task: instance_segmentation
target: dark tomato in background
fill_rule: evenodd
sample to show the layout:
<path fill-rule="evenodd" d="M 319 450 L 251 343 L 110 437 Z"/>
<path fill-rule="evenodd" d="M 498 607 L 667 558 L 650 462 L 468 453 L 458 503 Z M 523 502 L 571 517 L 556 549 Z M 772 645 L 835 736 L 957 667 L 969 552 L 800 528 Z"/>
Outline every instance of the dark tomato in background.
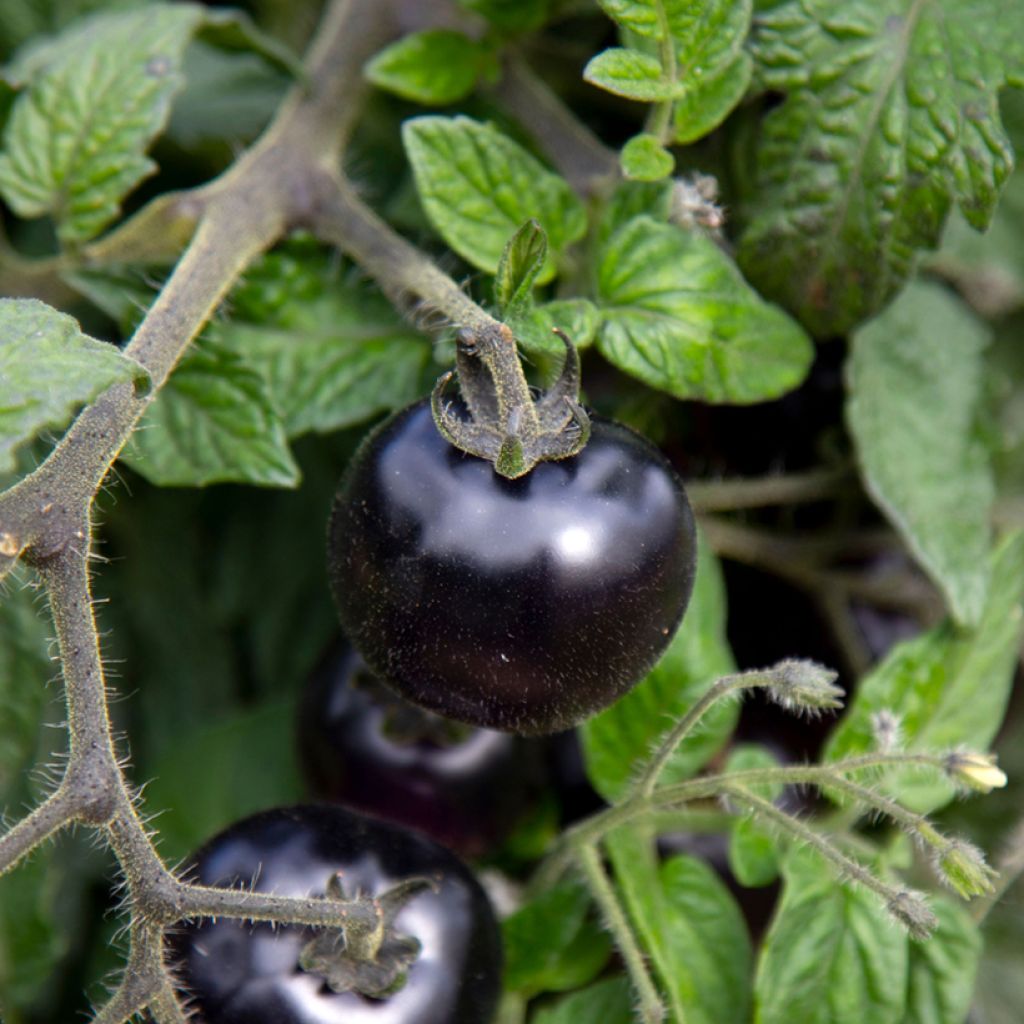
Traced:
<path fill-rule="evenodd" d="M 300 705 L 298 739 L 300 759 L 310 791 L 319 798 L 337 801 L 421 831 L 466 857 L 481 857 L 511 830 L 530 801 L 538 796 L 541 786 L 541 751 L 536 742 L 509 734 L 454 723 L 408 703 L 376 680 L 359 654 L 340 636 L 330 647 L 307 682 Z"/>
<path fill-rule="evenodd" d="M 487 897 L 469 870 L 449 851 L 417 833 L 331 805 L 303 805 L 266 811 L 237 822 L 204 845 L 193 857 L 190 878 L 203 884 L 228 887 L 252 885 L 257 891 L 307 897 L 325 894 L 328 877 L 342 870 L 346 893 L 380 894 L 409 877 L 428 877 L 438 882 L 438 892 L 422 891 L 397 913 L 396 930 L 419 941 L 421 948 L 400 990 L 385 998 L 370 998 L 353 992 L 333 993 L 319 976 L 298 967 L 300 950 L 317 931 L 297 926 L 277 927 L 219 918 L 177 929 L 169 942 L 178 976 L 204 1024 L 490 1024 L 499 995 L 502 960 L 500 932 Z"/>
<path fill-rule="evenodd" d="M 619 424 L 596 420 L 587 446 L 575 457 L 541 464 L 516 481 L 500 477 L 488 462 L 459 452 L 438 434 L 427 401 L 408 407 L 371 432 L 351 462 L 336 496 L 329 528 L 328 567 L 342 626 L 376 675 L 412 702 L 460 722 L 526 734 L 543 734 L 569 728 L 615 701 L 646 675 L 672 638 L 689 600 L 694 580 L 696 545 L 692 514 L 681 482 L 664 457 L 646 440 Z"/>

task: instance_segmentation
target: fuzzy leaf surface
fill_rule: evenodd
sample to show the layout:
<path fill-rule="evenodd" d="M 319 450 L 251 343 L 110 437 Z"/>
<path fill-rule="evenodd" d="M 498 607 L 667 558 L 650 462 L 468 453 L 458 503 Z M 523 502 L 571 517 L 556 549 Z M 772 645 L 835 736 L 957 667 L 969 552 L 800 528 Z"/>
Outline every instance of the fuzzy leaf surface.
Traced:
<path fill-rule="evenodd" d="M 454 102 L 468 95 L 474 87 L 483 65 L 484 52 L 479 44 L 460 32 L 444 29 L 432 29 L 409 34 L 381 51 L 366 65 L 365 75 L 374 85 L 402 97 L 419 103 L 443 105 Z"/>
<path fill-rule="evenodd" d="M 194 346 L 175 370 L 141 420 L 121 458 L 152 483 L 163 486 L 203 486 L 218 482 L 240 482 L 265 486 L 294 487 L 300 475 L 288 447 L 284 424 L 272 401 L 264 377 L 243 363 L 228 347 L 208 339 Z"/>
<path fill-rule="evenodd" d="M 462 116 L 452 118 L 427 116 L 406 121 L 402 132 L 421 202 L 430 221 L 449 245 L 466 260 L 489 273 L 495 274 L 507 241 L 527 219 L 539 221 L 553 251 L 581 238 L 587 226 L 583 206 L 563 179 L 547 169 L 528 152 L 497 129 Z M 553 277 L 555 268 L 550 256 L 537 280 L 540 285 Z"/>
<path fill-rule="evenodd" d="M 144 152 L 166 121 L 172 98 L 184 83 L 179 71 L 184 49 L 204 17 L 202 7 L 190 4 L 152 6 L 134 11 L 97 15 L 57 39 L 39 59 L 45 61 L 16 101 L 5 130 L 0 158 L 0 194 L 20 216 L 28 218 L 49 214 L 55 219 L 59 238 L 66 243 L 83 242 L 96 234 L 117 215 L 122 200 L 129 191 L 156 168 Z"/>
<path fill-rule="evenodd" d="M 132 381 L 142 393 L 149 388 L 149 376 L 142 366 L 125 356 L 114 346 L 91 338 L 83 333 L 74 319 L 34 299 L 1 299 L 0 304 L 0 380 L 4 382 L 0 410 L 0 472 L 14 468 L 14 451 L 22 443 L 32 439 L 41 429 L 63 427 L 76 408 L 92 400 L 115 383 Z"/>
<path fill-rule="evenodd" d="M 847 368 L 848 396 L 846 414 L 869 492 L 942 591 L 957 621 L 975 624 L 984 606 L 988 579 L 989 524 L 995 488 L 987 452 L 977 427 L 984 371 L 983 356 L 990 339 L 988 329 L 963 304 L 937 285 L 920 282 L 912 284 L 890 308 L 855 333 Z"/>
<path fill-rule="evenodd" d="M 761 950 L 755 984 L 755 1024 L 787 1024 L 798 1020 L 803 1024 L 903 1024 L 908 978 L 908 937 L 890 918 L 873 893 L 839 883 L 831 869 L 810 851 L 797 851 L 785 860 L 783 895 Z"/>
<path fill-rule="evenodd" d="M 623 371 L 675 397 L 741 404 L 756 402 L 780 395 L 798 385 L 809 369 L 814 350 L 804 331 L 781 310 L 763 301 L 749 286 L 731 260 L 708 239 L 642 215 L 628 221 L 613 234 L 600 253 L 597 270 L 597 298 L 605 318 L 596 342 L 603 355 Z"/>
<path fill-rule="evenodd" d="M 917 250 L 936 247 L 951 204 L 956 202 L 974 228 L 985 228 L 1013 163 L 1013 151 L 1000 118 L 998 92 L 1006 84 L 1024 84 L 1024 6 L 976 0 L 759 0 L 750 43 L 760 85 L 787 98 L 765 118 L 756 156 L 759 172 L 747 212 L 749 223 L 741 241 L 740 262 L 756 286 L 794 312 L 816 335 L 843 334 L 879 309 L 893 296 L 911 271 Z"/>

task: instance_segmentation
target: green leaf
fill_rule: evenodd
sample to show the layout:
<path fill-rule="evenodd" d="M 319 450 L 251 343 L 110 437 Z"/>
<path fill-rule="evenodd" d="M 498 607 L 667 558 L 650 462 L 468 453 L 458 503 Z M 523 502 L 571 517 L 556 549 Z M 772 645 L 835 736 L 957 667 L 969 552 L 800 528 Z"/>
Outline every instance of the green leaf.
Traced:
<path fill-rule="evenodd" d="M 240 482 L 268 486 L 291 487 L 298 483 L 298 469 L 289 451 L 283 422 L 270 398 L 265 380 L 224 346 L 207 339 L 197 344 L 184 358 L 143 417 L 121 458 L 148 480 L 162 486 L 202 486 L 217 482 Z"/>
<path fill-rule="evenodd" d="M 213 324 L 208 332 L 221 347 L 234 353 L 242 365 L 264 377 L 269 403 L 281 418 L 288 438 L 312 431 L 328 433 L 405 405 L 421 394 L 425 367 L 431 358 L 430 344 L 407 325 L 380 293 L 347 267 L 340 268 L 317 250 L 307 253 L 297 246 L 267 255 L 247 273 L 245 282 L 231 295 L 236 315 L 228 322 Z"/>
<path fill-rule="evenodd" d="M 294 736 L 294 708 L 291 701 L 278 699 L 236 714 L 223 722 L 200 727 L 196 732 L 180 737 L 174 748 L 159 762 L 145 792 L 145 812 L 160 815 L 161 854 L 172 863 L 185 857 L 209 837 L 239 819 L 262 809 L 297 802 L 305 794 L 295 761 Z M 219 773 L 215 784 L 211 784 L 211 773 Z M 218 772 L 223 765 L 232 767 L 229 772 Z"/>
<path fill-rule="evenodd" d="M 776 841 L 770 832 L 759 825 L 753 815 L 735 819 L 731 831 L 728 855 L 730 868 L 740 884 L 749 887 L 765 886 L 774 881 L 779 872 L 779 856 Z M 766 748 L 746 743 L 734 748 L 726 764 L 726 772 L 742 771 L 778 766 L 778 761 Z M 776 801 L 781 795 L 783 788 L 779 783 L 744 787 L 766 799 Z"/>
<path fill-rule="evenodd" d="M 627 222 L 609 240 L 600 253 L 597 269 L 597 298 L 606 319 L 598 335 L 598 348 L 614 365 L 652 386 L 680 398 L 693 398 L 711 402 L 750 403 L 776 397 L 797 386 L 806 375 L 813 356 L 813 346 L 799 326 L 778 309 L 762 301 L 723 252 L 708 239 L 642 215 Z"/>
<path fill-rule="evenodd" d="M 600 981 L 589 987 L 565 997 L 553 1005 L 540 1008 L 531 1019 L 531 1024 L 596 1024 L 631 1024 L 635 1021 L 630 986 L 624 977 L 619 976 Z"/>
<path fill-rule="evenodd" d="M 547 239 L 539 223 L 531 219 L 523 224 L 507 242 L 499 262 L 494 283 L 494 298 L 506 320 L 528 313 L 532 307 L 532 290 L 545 262 L 547 254 Z"/>
<path fill-rule="evenodd" d="M 703 695 L 716 678 L 735 671 L 735 665 L 725 637 L 726 601 L 720 566 L 703 540 L 699 545 L 696 583 L 688 610 L 666 653 L 645 680 L 608 709 L 585 723 L 579 731 L 589 778 L 600 794 L 612 802 L 622 797 L 640 765 L 646 761 L 660 736 Z M 698 730 L 675 752 L 660 779 L 666 784 L 690 777 L 717 752 L 734 727 L 738 711 L 736 704 L 727 701 L 711 709 Z"/>
<path fill-rule="evenodd" d="M 0 375 L 3 381 L 3 395 L 0 407 L 0 472 L 14 468 L 14 449 L 44 429 L 64 426 L 76 408 L 91 401 L 113 384 L 131 381 L 140 394 L 149 389 L 149 375 L 141 365 L 126 357 L 114 346 L 91 338 L 82 333 L 76 320 L 36 300 L 26 299 L 0 299 Z"/>
<path fill-rule="evenodd" d="M 741 51 L 732 63 L 725 66 L 714 75 L 706 76 L 686 90 L 681 99 L 675 103 L 673 110 L 674 141 L 678 143 L 690 143 L 702 138 L 722 123 L 743 98 L 749 86 L 753 72 L 753 62 L 748 53 Z"/>
<path fill-rule="evenodd" d="M 529 998 L 542 992 L 564 991 L 578 987 L 593 979 L 607 961 L 611 951 L 611 943 L 606 934 L 587 916 L 591 901 L 589 893 L 581 884 L 573 882 L 561 885 L 532 900 L 502 922 L 505 951 L 504 986 L 506 990 L 521 993 Z"/>
<path fill-rule="evenodd" d="M 634 925 L 657 972 L 675 1020 L 684 1020 L 689 1024 L 745 1024 L 749 1021 L 751 952 L 748 931 L 739 907 L 716 872 L 701 860 L 683 854 L 672 857 L 660 865 L 652 838 L 638 828 L 620 828 L 610 835 L 608 845 L 616 877 Z"/>
<path fill-rule="evenodd" d="M 404 98 L 425 104 L 449 104 L 465 97 L 472 91 L 483 68 L 488 51 L 463 33 L 446 29 L 431 29 L 410 34 L 381 50 L 365 67 L 366 78 L 376 86 Z"/>
<path fill-rule="evenodd" d="M 523 313 L 505 318 L 515 335 L 520 349 L 532 356 L 552 358 L 560 369 L 564 356 L 564 346 L 554 333 L 555 326 L 563 331 L 578 349 L 585 348 L 593 343 L 601 319 L 597 307 L 587 299 L 576 298 L 553 301 L 535 306 Z"/>
<path fill-rule="evenodd" d="M 512 32 L 522 32 L 537 28 L 545 22 L 552 0 L 457 0 L 461 7 L 481 15 L 497 28 Z"/>
<path fill-rule="evenodd" d="M 895 925 L 872 893 L 838 883 L 832 871 L 810 851 L 796 851 L 785 860 L 783 896 L 761 950 L 755 985 L 755 1024 L 900 1024 L 904 1016 L 908 978 L 908 937 Z"/>
<path fill-rule="evenodd" d="M 955 200 L 970 223 L 980 229 L 988 225 L 1000 191 L 1013 165 L 1013 151 L 999 117 L 998 92 L 1006 83 L 1024 84 L 1024 5 L 994 5 L 983 0 L 825 0 L 762 0 L 751 39 L 761 87 L 786 94 L 786 100 L 765 117 L 754 162 L 760 171 L 748 206 L 749 224 L 741 240 L 740 262 L 756 286 L 794 311 L 815 335 L 843 334 L 886 304 L 911 272 L 917 250 L 936 246 L 950 206 Z"/>
<path fill-rule="evenodd" d="M 854 335 L 848 367 L 847 418 L 869 492 L 901 534 L 915 556 L 941 588 L 956 619 L 967 624 L 976 623 L 985 601 L 990 541 L 989 522 L 994 493 L 991 468 L 977 426 L 983 371 L 983 352 L 989 341 L 989 330 L 939 285 L 916 282 L 885 312 Z"/>
<path fill-rule="evenodd" d="M 657 181 L 670 176 L 675 166 L 675 160 L 671 153 L 663 147 L 657 137 L 650 134 L 643 133 L 628 140 L 621 151 L 620 158 L 623 174 L 630 179 L 644 181 Z"/>
<path fill-rule="evenodd" d="M 679 95 L 682 91 L 678 84 L 667 80 L 660 61 L 655 57 L 637 50 L 618 48 L 610 48 L 594 56 L 585 67 L 582 75 L 586 81 L 607 91 L 631 99 L 647 102 L 665 101 Z"/>
<path fill-rule="evenodd" d="M 901 1024 L 963 1024 L 971 1006 L 974 984 L 983 944 L 978 927 L 964 908 L 943 897 L 934 897 L 930 904 L 939 921 L 937 929 L 928 940 L 909 942 L 909 966 L 906 1014 Z"/>
<path fill-rule="evenodd" d="M 46 64 L 15 103 L 6 128 L 0 162 L 0 194 L 22 218 L 49 214 L 56 220 L 59 239 L 66 243 L 81 243 L 98 233 L 117 215 L 122 198 L 156 167 L 144 151 L 166 122 L 172 97 L 183 85 L 179 70 L 183 51 L 203 17 L 203 8 L 189 3 L 171 6 L 155 5 L 131 12 L 97 15 L 58 40 L 47 54 Z"/>
<path fill-rule="evenodd" d="M 427 116 L 405 121 L 402 133 L 423 207 L 435 228 L 457 253 L 482 270 L 495 274 L 507 239 L 528 219 L 537 219 L 556 253 L 584 235 L 587 220 L 582 205 L 564 180 L 546 169 L 531 155 L 497 129 L 462 116 L 451 118 Z M 554 277 L 554 264 L 550 257 L 536 283 L 542 284 Z"/>
<path fill-rule="evenodd" d="M 661 223 L 669 219 L 673 190 L 670 182 L 645 182 L 623 181 L 616 187 L 603 210 L 598 226 L 597 237 L 598 245 L 603 249 L 616 232 L 634 218 L 646 215 Z"/>
<path fill-rule="evenodd" d="M 990 593 L 980 620 L 973 630 L 958 629 L 950 621 L 893 648 L 883 662 L 859 683 L 856 695 L 826 747 L 825 759 L 830 762 L 876 749 L 872 718 L 880 710 L 889 710 L 900 718 L 904 749 L 942 751 L 961 745 L 980 751 L 986 750 L 1003 720 L 1022 636 L 1024 589 L 1024 532 L 1007 537 L 993 553 Z M 949 802 L 955 794 L 951 782 L 908 769 L 887 774 L 883 787 L 915 810 L 927 813 Z"/>

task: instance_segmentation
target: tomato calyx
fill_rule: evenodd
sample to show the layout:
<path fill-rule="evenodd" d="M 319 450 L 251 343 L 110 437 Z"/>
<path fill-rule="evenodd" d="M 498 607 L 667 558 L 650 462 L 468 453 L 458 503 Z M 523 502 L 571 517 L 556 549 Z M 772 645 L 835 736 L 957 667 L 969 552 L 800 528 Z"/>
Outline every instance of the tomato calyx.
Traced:
<path fill-rule="evenodd" d="M 303 970 L 320 976 L 331 990 L 337 993 L 352 991 L 373 998 L 382 998 L 395 992 L 404 985 L 409 968 L 420 954 L 422 944 L 415 938 L 401 933 L 395 929 L 395 917 L 410 900 L 426 890 L 438 891 L 437 884 L 425 877 L 413 877 L 399 882 L 377 897 L 354 897 L 366 900 L 372 910 L 370 924 L 352 922 L 341 931 L 326 928 L 309 941 L 300 951 L 299 964 Z M 343 874 L 339 871 L 330 876 L 326 889 L 326 899 L 348 901 L 352 898 L 345 892 Z"/>
<path fill-rule="evenodd" d="M 532 395 L 519 360 L 514 335 L 506 324 L 498 324 L 475 331 L 463 329 L 457 334 L 456 369 L 441 376 L 430 397 L 434 421 L 441 435 L 459 450 L 491 462 L 498 474 L 511 480 L 525 475 L 540 462 L 564 459 L 581 452 L 590 435 L 590 419 L 579 403 L 580 373 L 579 355 L 570 339 L 561 330 L 554 330 L 567 349 L 562 371 L 553 386 L 536 399 Z M 456 374 L 467 415 L 462 417 L 443 396 L 447 386 Z"/>

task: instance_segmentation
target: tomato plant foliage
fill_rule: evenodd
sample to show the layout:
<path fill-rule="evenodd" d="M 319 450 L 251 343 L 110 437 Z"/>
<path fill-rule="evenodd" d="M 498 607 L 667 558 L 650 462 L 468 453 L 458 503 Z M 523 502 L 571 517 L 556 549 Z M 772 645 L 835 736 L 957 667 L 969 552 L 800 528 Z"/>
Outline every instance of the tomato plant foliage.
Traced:
<path fill-rule="evenodd" d="M 467 0 L 444 4 L 381 0 L 252 0 L 228 7 L 140 0 L 0 0 L 0 1019 L 15 1024 L 82 1018 L 184 1020 L 185 995 L 163 965 L 163 924 L 175 934 L 174 903 L 153 879 L 238 823 L 325 796 L 447 836 L 470 855 L 503 921 L 502 1023 L 847 1021 L 874 1024 L 1008 1024 L 1020 1018 L 1020 898 L 997 900 L 1020 872 L 1024 717 L 1014 696 L 1024 620 L 1024 192 L 1024 4 L 969 0 Z M 582 432 L 563 331 L 582 360 L 581 402 L 595 424 L 588 447 L 509 481 L 437 432 L 428 396 L 458 354 L 465 408 L 489 409 L 514 441 L 528 410 L 511 409 L 482 344 L 498 320 L 513 332 L 531 400 L 554 386 L 556 412 Z M 555 740 L 501 735 L 483 783 L 457 757 L 478 742 L 388 696 L 314 686 L 338 630 L 337 603 L 355 644 L 384 681 L 443 715 L 529 734 L 581 723 Z M 629 509 L 593 563 L 578 544 L 606 528 L 643 465 L 598 473 L 610 437 L 638 439 L 651 461 L 687 487 L 685 544 L 662 544 L 648 508 Z M 414 418 L 421 445 L 371 491 L 352 487 L 375 440 Z M 289 964 L 303 993 L 342 971 L 330 927 L 316 931 L 317 957 Z M 325 567 L 324 541 L 333 501 L 374 522 Z M 334 1000 L 368 1014 L 413 1001 L 402 971 L 388 990 Z M 78 802 L 49 828 L 23 816 L 56 791 Z M 531 501 L 555 478 L 577 481 L 568 509 Z M 563 524 L 572 567 L 529 538 Z M 497 937 L 490 923 L 483 1011 L 496 1000 Z M 1007 848 L 1008 873 L 997 882 L 982 856 Z M 342 698 L 375 716 L 373 729 L 348 722 Z M 109 839 L 116 862 L 81 839 L 93 826 Z M 464 892 L 486 917 L 483 891 L 457 866 Z M 345 934 L 371 967 L 384 946 Z M 447 493 L 442 545 L 431 546 L 440 492 Z M 87 749 L 107 751 L 106 774 L 89 775 Z M 110 1003 L 105 978 L 137 957 Z M 283 956 L 265 923 L 256 930 L 267 958 Z M 323 901 L 327 873 L 295 893 Z M 366 894 L 340 887 L 358 917 Z M 174 889 L 196 919 L 213 913 Z"/>

